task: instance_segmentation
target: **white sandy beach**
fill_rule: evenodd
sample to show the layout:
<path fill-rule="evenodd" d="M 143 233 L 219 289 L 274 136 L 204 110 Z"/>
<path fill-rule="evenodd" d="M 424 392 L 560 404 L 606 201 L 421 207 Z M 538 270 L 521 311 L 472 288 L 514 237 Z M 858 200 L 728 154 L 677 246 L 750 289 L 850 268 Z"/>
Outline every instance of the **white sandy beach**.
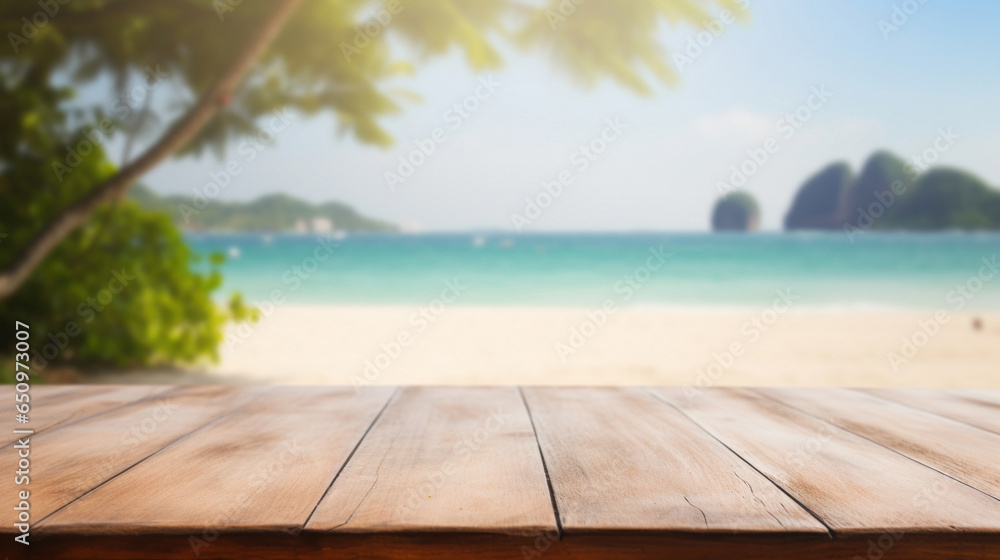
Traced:
<path fill-rule="evenodd" d="M 1000 313 L 939 315 L 947 321 L 934 336 L 920 335 L 922 322 L 933 333 L 934 312 L 792 310 L 782 314 L 749 310 L 678 309 L 623 309 L 607 317 L 602 326 L 591 328 L 601 317 L 588 318 L 588 308 L 448 306 L 437 315 L 420 315 L 417 306 L 286 306 L 278 308 L 251 329 L 232 330 L 230 341 L 223 347 L 221 363 L 209 370 L 210 376 L 233 382 L 292 384 L 553 384 L 827 386 L 1000 387 Z M 915 341 L 914 348 L 904 348 L 903 337 Z M 981 331 L 971 326 L 975 317 L 982 319 Z M 890 361 L 890 352 L 898 356 L 896 371 Z"/>

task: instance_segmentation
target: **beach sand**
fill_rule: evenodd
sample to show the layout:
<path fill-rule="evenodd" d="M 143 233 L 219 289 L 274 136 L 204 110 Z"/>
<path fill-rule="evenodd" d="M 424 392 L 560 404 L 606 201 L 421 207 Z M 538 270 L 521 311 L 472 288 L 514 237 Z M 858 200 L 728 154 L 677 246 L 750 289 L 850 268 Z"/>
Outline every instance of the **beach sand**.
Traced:
<path fill-rule="evenodd" d="M 812 386 L 1000 387 L 1000 313 L 939 313 L 946 322 L 932 337 L 919 334 L 939 324 L 933 311 L 834 311 L 794 309 L 781 314 L 774 310 L 625 308 L 602 319 L 600 314 L 586 308 L 453 306 L 433 311 L 403 306 L 285 306 L 277 308 L 254 327 L 231 327 L 228 342 L 223 346 L 221 363 L 207 371 L 187 375 L 188 381 L 285 384 L 455 384 Z M 175 373 L 158 376 L 143 375 L 148 382 L 179 382 Z M 972 327 L 976 317 L 982 320 L 981 330 Z M 914 342 L 913 348 L 904 347 L 904 337 Z M 888 356 L 897 354 L 895 368 Z M 135 381 L 119 378 L 104 381 Z"/>

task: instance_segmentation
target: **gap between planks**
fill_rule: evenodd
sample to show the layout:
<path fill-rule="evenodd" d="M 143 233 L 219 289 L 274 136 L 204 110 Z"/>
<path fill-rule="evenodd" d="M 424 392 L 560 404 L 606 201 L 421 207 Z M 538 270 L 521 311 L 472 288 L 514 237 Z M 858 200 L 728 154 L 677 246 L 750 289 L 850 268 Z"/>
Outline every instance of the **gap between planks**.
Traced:
<path fill-rule="evenodd" d="M 837 536 L 833 528 L 820 516 L 779 483 L 762 471 L 724 442 L 708 430 L 684 411 L 672 403 L 668 402 L 654 389 L 648 389 L 648 391 L 656 400 L 678 412 L 700 430 L 719 443 L 734 455 L 767 480 L 779 490 L 785 494 L 820 523 L 826 530 L 829 538 L 832 539 Z"/>
<path fill-rule="evenodd" d="M 714 389 L 696 404 L 684 401 L 678 390 L 658 389 L 662 399 L 685 411 L 707 430 L 725 442 L 759 470 L 770 473 L 772 478 L 816 512 L 839 538 L 904 528 L 908 532 L 996 534 L 1000 521 L 1000 508 L 996 499 L 964 483 L 831 422 L 802 412 L 784 403 L 761 395 L 749 389 Z M 802 451 L 815 440 L 822 444 L 810 448 L 805 460 L 792 461 L 789 452 Z M 933 488 L 936 496 L 926 497 L 913 491 Z M 793 449 L 796 438 L 804 443 Z"/>
<path fill-rule="evenodd" d="M 177 391 L 184 388 L 181 386 L 163 388 L 159 391 L 152 389 L 153 393 L 137 399 L 124 401 L 118 404 L 113 404 L 108 407 L 74 419 L 71 412 L 68 417 L 57 420 L 39 429 L 33 431 L 30 435 L 35 436 L 64 427 L 71 426 L 90 419 L 119 410 L 128 406 L 158 398 Z M 62 391 L 52 395 L 47 395 L 36 400 L 35 406 L 46 401 L 71 396 L 72 390 Z M 16 438 L 0 446 L 0 451 L 16 443 Z M 111 391 L 131 388 L 133 386 L 118 386 Z M 84 395 L 86 397 L 97 396 L 101 391 L 93 391 L 93 393 Z"/>
<path fill-rule="evenodd" d="M 563 537 L 563 531 L 562 522 L 557 503 L 555 494 L 543 449 L 539 440 L 537 428 L 529 405 L 524 395 L 523 386 L 518 386 L 517 388 L 523 404 L 527 413 L 542 464 L 551 503 L 556 523 L 557 539 L 561 541 Z"/>
<path fill-rule="evenodd" d="M 770 400 L 778 404 L 792 409 L 823 422 L 829 423 L 837 427 L 873 443 L 888 451 L 901 456 L 922 466 L 939 473 L 992 499 L 1000 501 L 1000 497 L 991 494 L 961 479 L 956 476 L 922 460 L 887 445 L 853 428 L 812 413 L 805 409 L 780 399 L 764 391 L 751 388 L 749 390 L 754 393 Z M 900 404 L 873 394 L 864 393 L 874 398 L 893 404 Z M 979 428 L 956 420 L 970 429 L 981 429 Z M 930 413 L 946 420 L 954 420 L 947 417 L 936 414 Z M 906 407 L 921 412 L 928 412 L 914 407 Z M 988 433 L 993 433 L 985 430 Z"/>
<path fill-rule="evenodd" d="M 266 395 L 272 389 L 266 388 L 261 390 L 261 394 L 245 402 L 240 403 L 212 418 L 203 424 L 169 442 L 116 473 L 106 478 L 93 487 L 47 514 L 35 523 L 40 524 L 69 506 L 89 495 L 113 480 L 123 475 L 148 460 L 169 448 L 183 441 L 204 429 L 229 416 L 244 406 Z M 143 398 L 121 406 L 104 412 L 111 412 L 127 405 L 142 403 L 149 398 Z M 185 389 L 187 387 L 174 387 L 174 388 L 157 394 L 161 395 Z M 99 413 L 91 416 L 96 416 L 104 413 Z"/>
<path fill-rule="evenodd" d="M 917 391 L 930 393 L 931 389 L 890 389 L 869 388 L 855 390 L 917 410 L 962 423 L 971 427 L 994 434 L 1000 435 L 1000 422 L 984 422 L 983 416 L 976 415 L 970 420 L 969 411 L 970 405 L 976 406 L 977 412 L 985 412 L 982 408 L 995 408 L 1000 409 L 1000 393 L 993 398 L 988 398 L 984 395 L 968 394 L 963 390 L 957 393 L 952 390 L 945 394 L 948 399 L 936 406 L 928 401 L 926 396 L 915 397 L 912 392 Z M 969 402 L 962 403 L 964 410 L 956 411 L 955 407 L 959 405 L 955 400 L 964 400 Z"/>
<path fill-rule="evenodd" d="M 344 470 L 351 461 L 358 449 L 381 417 L 391 404 L 397 397 L 401 391 L 401 387 L 396 387 L 391 395 L 367 428 L 358 440 L 347 457 L 343 462 L 324 492 L 314 506 L 305 521 L 299 526 L 295 528 L 295 534 L 300 533 L 314 516 L 319 506 L 329 493 L 333 486 Z"/>

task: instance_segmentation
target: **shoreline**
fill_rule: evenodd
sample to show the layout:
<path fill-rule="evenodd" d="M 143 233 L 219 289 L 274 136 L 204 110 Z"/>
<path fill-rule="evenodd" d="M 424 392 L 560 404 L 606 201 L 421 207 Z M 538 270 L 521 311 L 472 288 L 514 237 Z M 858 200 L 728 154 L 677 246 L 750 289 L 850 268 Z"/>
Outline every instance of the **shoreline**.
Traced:
<path fill-rule="evenodd" d="M 846 304 L 795 304 L 788 314 L 855 314 L 859 313 L 884 314 L 925 314 L 931 316 L 940 309 L 948 309 L 948 305 L 928 306 L 916 306 L 870 302 L 859 302 Z M 734 304 L 703 304 L 663 303 L 639 301 L 622 306 L 622 310 L 640 313 L 675 313 L 716 314 L 755 313 L 766 307 L 750 303 Z M 582 310 L 597 309 L 601 305 L 588 305 L 573 303 L 517 303 L 464 301 L 458 300 L 448 304 L 448 308 L 488 311 L 517 309 L 527 311 L 535 310 L 550 311 Z M 312 303 L 293 301 L 281 304 L 279 308 L 297 311 L 321 308 L 351 310 L 376 310 L 419 309 L 430 301 L 380 303 L 323 301 Z M 972 316 L 1000 315 L 1000 307 L 985 306 L 980 308 L 970 307 L 962 310 L 961 314 Z M 267 297 L 245 299 L 250 304 L 257 300 L 267 300 Z M 223 305 L 226 300 L 222 299 L 218 304 Z"/>

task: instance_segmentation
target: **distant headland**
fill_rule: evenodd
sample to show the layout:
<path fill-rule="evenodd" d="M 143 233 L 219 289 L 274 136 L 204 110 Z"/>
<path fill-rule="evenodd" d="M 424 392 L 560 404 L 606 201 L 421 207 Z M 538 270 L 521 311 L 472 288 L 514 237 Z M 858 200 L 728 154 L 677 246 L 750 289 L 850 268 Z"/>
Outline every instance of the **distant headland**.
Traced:
<path fill-rule="evenodd" d="M 760 220 L 760 213 L 759 206 L 753 196 L 744 191 L 735 191 L 722 197 L 716 202 L 712 215 L 712 226 L 714 231 L 754 231 L 759 228 Z"/>
<path fill-rule="evenodd" d="M 871 155 L 856 177 L 849 165 L 843 162 L 832 163 L 811 176 L 798 190 L 784 219 L 784 229 L 789 230 L 843 230 L 849 234 L 872 230 L 1000 230 L 1000 192 L 972 174 L 955 168 L 920 168 L 886 151 L 879 151 Z M 717 231 L 751 231 L 753 222 L 739 219 L 741 208 L 758 208 L 751 194 L 742 191 L 727 194 L 718 200 L 712 214 L 713 229 Z"/>
<path fill-rule="evenodd" d="M 847 163 L 835 163 L 818 172 L 801 187 L 785 219 L 785 229 L 906 230 L 939 230 L 956 229 L 965 230 L 1000 229 L 1000 192 L 968 172 L 951 168 L 921 169 L 886 151 L 873 153 L 856 178 Z"/>
<path fill-rule="evenodd" d="M 212 200 L 200 208 L 194 206 L 190 197 L 171 195 L 166 196 L 160 195 L 141 185 L 137 185 L 130 190 L 130 196 L 143 207 L 168 213 L 180 228 L 190 231 L 250 231 L 320 233 L 336 231 L 361 232 L 394 232 L 399 230 L 396 225 L 361 215 L 351 207 L 337 202 L 315 204 L 284 194 L 267 195 L 249 202 L 232 202 Z"/>

